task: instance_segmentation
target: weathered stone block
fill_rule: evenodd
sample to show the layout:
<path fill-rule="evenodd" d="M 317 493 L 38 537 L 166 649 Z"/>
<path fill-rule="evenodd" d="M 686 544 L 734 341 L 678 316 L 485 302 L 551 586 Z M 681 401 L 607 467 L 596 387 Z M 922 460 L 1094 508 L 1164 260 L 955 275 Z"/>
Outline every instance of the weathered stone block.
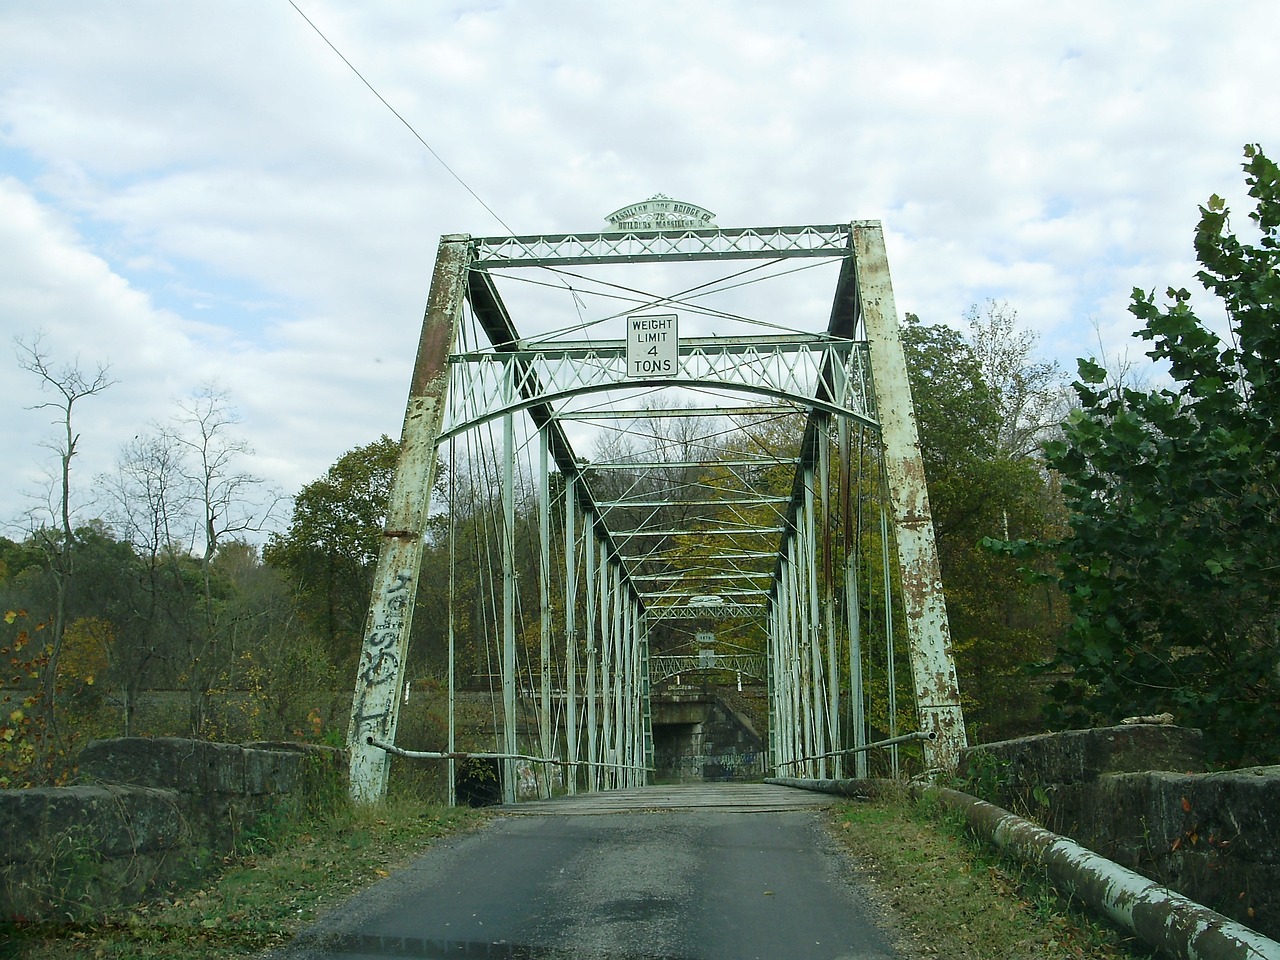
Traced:
<path fill-rule="evenodd" d="M 1102 776 L 1094 783 L 1060 789 L 1049 815 L 1049 827 L 1126 866 L 1130 867 L 1270 936 L 1280 935 L 1280 765 L 1204 774 L 1186 775 L 1163 771 Z"/>
<path fill-rule="evenodd" d="M 1199 772 L 1205 765 L 1201 731 L 1165 725 L 1133 724 L 1085 730 L 1071 730 L 970 747 L 961 753 L 959 776 L 979 783 L 988 778 L 997 785 L 998 796 L 988 798 L 1007 806 L 1028 809 L 1034 788 L 1090 782 L 1102 775 L 1155 770 Z"/>
<path fill-rule="evenodd" d="M 289 795 L 312 794 L 329 788 L 345 775 L 345 753 L 334 748 L 303 744 L 265 743 L 244 744 L 244 792 L 248 795 Z"/>
<path fill-rule="evenodd" d="M 125 786 L 78 786 L 0 791 L 0 917 L 47 915 L 50 910 L 62 917 L 88 915 L 101 906 L 133 902 L 190 870 L 194 854 L 193 835 L 175 791 Z"/>
<path fill-rule="evenodd" d="M 7 911 L 39 917 L 69 870 L 75 879 L 77 904 L 128 904 L 145 895 L 156 884 L 186 874 L 200 856 L 232 852 L 267 813 L 287 817 L 327 807 L 345 792 L 345 753 L 331 748 L 280 744 L 238 745 L 170 738 L 93 741 L 80 755 L 80 774 L 98 784 L 45 790 L 0 791 L 0 877 L 6 890 L 22 893 L 21 910 L 2 903 Z M 23 880 L 24 868 L 42 864 L 40 889 Z M 49 867 L 49 850 L 63 857 Z"/>
<path fill-rule="evenodd" d="M 1267 935 L 1280 936 L 1280 767 L 1261 767 L 1205 774 L 1200 732 L 1169 726 L 1136 724 L 1031 737 L 970 748 L 962 753 L 960 770 L 974 793 L 1036 820 L 1048 828 Z"/>
<path fill-rule="evenodd" d="M 239 745 L 177 738 L 119 738 L 91 742 L 80 755 L 81 775 L 100 781 L 174 789 L 187 793 L 199 791 L 210 793 L 243 794 L 245 789 L 244 749 Z"/>
<path fill-rule="evenodd" d="M 0 792 L 0 861 L 9 862 L 40 858 L 51 836 L 74 830 L 76 843 L 97 855 L 112 857 L 168 848 L 188 842 L 190 833 L 175 792 L 145 788 L 130 788 L 111 786 L 78 786 L 62 788 L 35 788 Z"/>

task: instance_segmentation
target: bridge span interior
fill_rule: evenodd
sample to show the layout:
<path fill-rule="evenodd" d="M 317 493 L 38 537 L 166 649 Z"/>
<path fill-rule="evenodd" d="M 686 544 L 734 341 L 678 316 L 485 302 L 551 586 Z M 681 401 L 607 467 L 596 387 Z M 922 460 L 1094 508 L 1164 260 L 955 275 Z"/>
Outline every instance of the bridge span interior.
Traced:
<path fill-rule="evenodd" d="M 448 764 L 451 782 L 462 753 L 452 707 L 456 691 L 479 677 L 492 688 L 492 738 L 486 749 L 468 748 L 501 764 L 504 800 L 515 801 L 520 771 L 533 771 L 540 794 L 632 787 L 655 781 L 655 726 L 682 689 L 715 681 L 756 695 L 763 715 L 761 773 L 818 778 L 864 775 L 873 745 L 890 740 L 887 763 L 897 764 L 897 744 L 918 738 L 926 765 L 952 766 L 965 738 L 927 499 L 882 232 L 876 221 L 847 224 L 728 230 L 718 228 L 501 238 L 442 237 L 405 416 L 402 444 L 354 693 L 349 735 L 352 796 L 372 800 L 384 792 L 391 755 Z M 396 741 L 415 606 L 432 590 L 430 629 L 447 655 L 448 741 L 431 750 L 407 750 Z"/>

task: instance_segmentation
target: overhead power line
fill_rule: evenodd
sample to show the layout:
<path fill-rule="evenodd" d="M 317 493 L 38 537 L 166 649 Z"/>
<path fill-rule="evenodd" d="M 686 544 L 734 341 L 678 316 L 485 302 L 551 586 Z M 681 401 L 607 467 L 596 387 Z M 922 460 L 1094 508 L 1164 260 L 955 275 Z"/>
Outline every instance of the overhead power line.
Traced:
<path fill-rule="evenodd" d="M 426 149 L 431 155 L 509 234 L 514 235 L 515 231 L 457 174 L 441 156 L 417 131 L 410 122 L 395 109 L 328 38 L 319 28 L 298 6 L 293 0 L 288 0 L 291 6 L 329 47 L 383 104 L 410 132 Z"/>

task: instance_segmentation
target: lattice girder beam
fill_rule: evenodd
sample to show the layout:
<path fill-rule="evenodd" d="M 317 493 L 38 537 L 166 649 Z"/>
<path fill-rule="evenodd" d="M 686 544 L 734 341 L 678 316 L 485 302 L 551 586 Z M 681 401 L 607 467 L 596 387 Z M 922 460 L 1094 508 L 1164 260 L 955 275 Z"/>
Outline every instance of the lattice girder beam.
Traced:
<path fill-rule="evenodd" d="M 852 340 L 803 335 L 745 338 L 685 338 L 680 341 L 676 371 L 671 377 L 628 378 L 625 341 L 605 341 L 593 344 L 510 347 L 492 351 L 477 351 L 450 357 L 455 386 L 451 389 L 448 416 L 441 440 L 511 411 L 549 404 L 575 396 L 626 389 L 678 386 L 721 389 L 789 401 L 810 408 L 816 407 L 875 426 L 869 408 L 864 345 Z"/>
<path fill-rule="evenodd" d="M 833 225 L 764 227 L 730 229 L 701 229 L 657 232 L 636 230 L 619 232 L 481 238 L 473 241 L 474 256 L 478 269 L 581 264 L 667 262 L 718 260 L 776 259 L 799 257 L 842 257 L 848 253 L 850 224 Z"/>
<path fill-rule="evenodd" d="M 736 672 L 760 680 L 765 680 L 767 672 L 766 657 L 761 655 L 739 654 L 723 654 L 717 653 L 709 663 L 697 654 L 652 656 L 650 660 L 651 678 L 653 683 L 661 683 L 675 676 L 702 671 L 721 671 Z"/>

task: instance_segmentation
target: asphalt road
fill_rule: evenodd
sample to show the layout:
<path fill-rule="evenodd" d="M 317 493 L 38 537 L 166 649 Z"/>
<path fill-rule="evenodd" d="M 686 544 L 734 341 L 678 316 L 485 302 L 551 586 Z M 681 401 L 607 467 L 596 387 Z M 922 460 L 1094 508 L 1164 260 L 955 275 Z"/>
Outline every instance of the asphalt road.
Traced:
<path fill-rule="evenodd" d="M 838 853 L 818 808 L 831 799 L 782 787 L 665 788 L 523 805 L 476 832 L 438 844 L 407 869 L 370 889 L 308 931 L 278 957 L 348 960 L 394 956 L 437 958 L 610 958 L 614 960 L 749 960 L 756 957 L 801 960 L 886 960 L 895 956 L 887 937 L 877 928 L 849 863 Z"/>

